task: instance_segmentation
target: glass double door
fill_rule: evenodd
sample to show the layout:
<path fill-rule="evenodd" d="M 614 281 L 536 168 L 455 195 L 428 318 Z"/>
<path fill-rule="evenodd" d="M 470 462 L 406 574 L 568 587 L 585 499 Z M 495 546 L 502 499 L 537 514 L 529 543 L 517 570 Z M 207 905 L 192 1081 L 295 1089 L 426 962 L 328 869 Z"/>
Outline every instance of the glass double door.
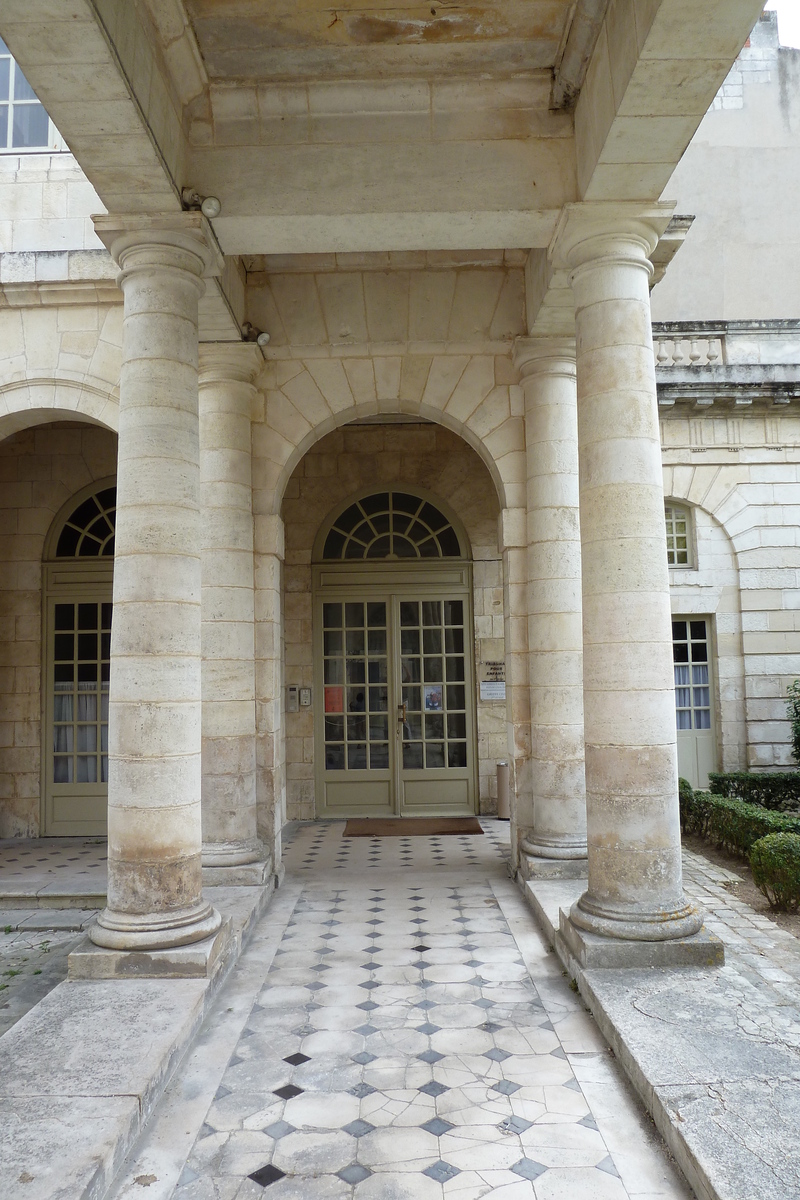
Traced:
<path fill-rule="evenodd" d="M 322 599 L 318 604 L 318 693 L 322 696 L 316 731 L 318 771 L 318 812 L 329 815 L 466 815 L 475 811 L 474 765 L 475 761 L 471 634 L 467 595 L 382 594 L 367 595 Z"/>

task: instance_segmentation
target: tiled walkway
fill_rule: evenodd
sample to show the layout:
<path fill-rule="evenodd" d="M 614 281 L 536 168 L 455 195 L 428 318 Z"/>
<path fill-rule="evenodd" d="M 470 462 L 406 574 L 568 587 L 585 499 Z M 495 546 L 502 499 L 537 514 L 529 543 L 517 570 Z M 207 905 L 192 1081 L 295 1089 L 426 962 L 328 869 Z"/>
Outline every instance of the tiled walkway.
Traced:
<path fill-rule="evenodd" d="M 538 934 L 505 868 L 508 826 L 487 820 L 487 836 L 395 839 L 343 839 L 340 822 L 300 827 L 286 851 L 287 880 L 236 971 L 232 991 L 171 1088 L 147 1138 L 122 1180 L 116 1196 L 184 1200 L 471 1200 L 490 1195 L 498 1200 L 685 1200 L 688 1195 L 587 1014 Z M 194 1111 L 199 1126 L 193 1146 L 185 1135 Z"/>

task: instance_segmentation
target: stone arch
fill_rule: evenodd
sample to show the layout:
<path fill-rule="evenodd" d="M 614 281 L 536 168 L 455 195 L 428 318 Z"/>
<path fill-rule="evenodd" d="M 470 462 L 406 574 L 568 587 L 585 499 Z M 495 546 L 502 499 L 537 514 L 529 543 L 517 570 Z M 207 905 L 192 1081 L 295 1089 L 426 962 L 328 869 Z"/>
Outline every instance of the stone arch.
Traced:
<path fill-rule="evenodd" d="M 0 440 L 24 429 L 61 420 L 69 420 L 93 424 L 118 433 L 119 417 L 118 389 L 101 380 L 75 380 L 56 377 L 30 376 L 0 385 Z"/>
<path fill-rule="evenodd" d="M 665 502 L 679 503 L 692 513 L 694 543 L 696 550 L 695 566 L 688 568 L 670 568 L 672 612 L 713 614 L 715 626 L 717 737 L 720 767 L 732 771 L 745 769 L 747 760 L 747 721 L 745 705 L 745 664 L 742 641 L 743 628 L 738 555 L 735 541 L 718 512 L 725 512 L 736 485 L 725 487 L 717 480 L 717 486 L 703 497 L 706 503 L 698 502 L 697 491 L 698 480 L 690 470 L 669 469 L 665 470 Z"/>
<path fill-rule="evenodd" d="M 287 482 L 300 461 L 314 443 L 334 429 L 363 417 L 400 414 L 437 423 L 452 430 L 477 452 L 492 477 L 501 508 L 525 507 L 525 452 L 521 394 L 516 384 L 509 383 L 511 368 L 508 358 L 482 354 L 442 354 L 352 358 L 313 358 L 269 363 L 260 381 L 265 392 L 264 421 L 254 427 L 254 445 L 258 462 L 254 486 L 261 494 L 259 506 L 262 512 L 279 514 Z"/>

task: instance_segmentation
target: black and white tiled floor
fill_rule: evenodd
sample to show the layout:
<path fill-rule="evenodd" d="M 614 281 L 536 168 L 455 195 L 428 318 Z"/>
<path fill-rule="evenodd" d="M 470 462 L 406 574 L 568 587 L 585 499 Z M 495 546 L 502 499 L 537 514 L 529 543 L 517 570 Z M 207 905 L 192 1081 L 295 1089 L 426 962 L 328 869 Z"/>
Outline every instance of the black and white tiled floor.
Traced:
<path fill-rule="evenodd" d="M 342 839 L 342 823 L 324 823 L 296 828 L 286 853 L 283 930 L 252 1004 L 175 1188 L 153 1193 L 188 1200 L 468 1200 L 486 1196 L 508 1200 L 686 1200 L 689 1194 L 631 1102 L 605 1045 L 539 937 L 505 869 L 508 826 L 487 820 L 487 836 L 466 838 Z M 630 1145 L 631 1129 L 638 1131 L 640 1145 Z"/>

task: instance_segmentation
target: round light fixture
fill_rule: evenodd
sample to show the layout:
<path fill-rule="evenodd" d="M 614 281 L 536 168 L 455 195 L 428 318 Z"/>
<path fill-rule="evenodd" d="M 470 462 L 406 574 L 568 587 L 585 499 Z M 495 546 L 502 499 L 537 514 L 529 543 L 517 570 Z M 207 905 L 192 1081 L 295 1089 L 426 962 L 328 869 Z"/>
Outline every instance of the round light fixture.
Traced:
<path fill-rule="evenodd" d="M 270 342 L 270 334 L 267 332 L 260 332 L 256 340 L 258 345 L 263 348 Z"/>
<path fill-rule="evenodd" d="M 219 199 L 214 196 L 207 196 L 202 202 L 200 206 L 202 214 L 208 219 L 216 218 L 221 213 L 221 204 Z"/>

